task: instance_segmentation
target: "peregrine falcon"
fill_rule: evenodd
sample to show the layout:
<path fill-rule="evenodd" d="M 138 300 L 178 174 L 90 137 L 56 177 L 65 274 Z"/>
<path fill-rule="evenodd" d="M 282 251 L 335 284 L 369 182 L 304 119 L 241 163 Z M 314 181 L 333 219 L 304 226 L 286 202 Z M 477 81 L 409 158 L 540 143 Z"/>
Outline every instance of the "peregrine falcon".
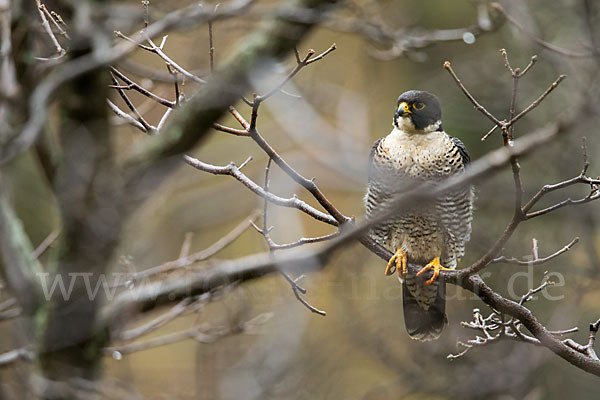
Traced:
<path fill-rule="evenodd" d="M 424 341 L 437 339 L 447 321 L 445 313 L 445 284 L 436 280 L 440 270 L 454 270 L 465 251 L 465 243 L 470 239 L 473 204 L 473 189 L 469 186 L 456 189 L 425 205 L 413 204 L 393 214 L 384 222 L 373 227 L 370 234 L 374 240 L 394 252 L 385 270 L 385 275 L 392 275 L 395 269 L 403 286 L 403 304 L 405 324 L 409 335 L 414 339 Z M 367 219 L 375 215 L 387 200 L 410 187 L 425 182 L 433 184 L 450 176 L 462 172 L 471 159 L 464 145 L 459 139 L 449 136 L 442 127 L 440 102 L 436 96 L 424 91 L 411 90 L 402 94 L 398 99 L 391 133 L 375 142 L 371 150 L 368 186 L 365 201 Z M 407 261 L 424 266 L 417 274 L 407 273 L 406 266 Z M 432 278 L 426 279 L 423 272 L 433 270 Z"/>

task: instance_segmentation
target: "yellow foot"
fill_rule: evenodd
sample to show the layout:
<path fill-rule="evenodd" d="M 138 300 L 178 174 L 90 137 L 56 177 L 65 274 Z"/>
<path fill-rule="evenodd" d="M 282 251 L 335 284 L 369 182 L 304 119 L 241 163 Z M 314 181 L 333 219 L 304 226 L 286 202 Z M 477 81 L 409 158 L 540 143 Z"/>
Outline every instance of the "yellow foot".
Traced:
<path fill-rule="evenodd" d="M 418 272 L 417 272 L 416 276 L 420 276 L 425 272 L 429 270 L 433 270 L 433 276 L 425 282 L 426 285 L 430 285 L 436 280 L 439 275 L 439 271 L 442 270 L 449 271 L 453 270 L 445 267 L 440 264 L 440 257 L 436 257 Z"/>
<path fill-rule="evenodd" d="M 385 272 L 386 275 L 392 275 L 395 269 L 400 277 L 406 275 L 407 253 L 401 249 L 399 247 L 396 252 L 390 259 L 387 265 Z"/>

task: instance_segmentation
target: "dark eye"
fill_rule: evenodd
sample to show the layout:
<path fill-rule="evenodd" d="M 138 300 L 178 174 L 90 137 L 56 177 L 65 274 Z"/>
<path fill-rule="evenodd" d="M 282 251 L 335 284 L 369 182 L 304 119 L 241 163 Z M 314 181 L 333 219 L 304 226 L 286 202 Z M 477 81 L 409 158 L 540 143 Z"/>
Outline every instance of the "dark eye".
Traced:
<path fill-rule="evenodd" d="M 420 102 L 415 102 L 417 103 L 413 103 L 413 108 L 417 110 L 421 110 L 425 108 L 426 105 L 425 104 Z"/>

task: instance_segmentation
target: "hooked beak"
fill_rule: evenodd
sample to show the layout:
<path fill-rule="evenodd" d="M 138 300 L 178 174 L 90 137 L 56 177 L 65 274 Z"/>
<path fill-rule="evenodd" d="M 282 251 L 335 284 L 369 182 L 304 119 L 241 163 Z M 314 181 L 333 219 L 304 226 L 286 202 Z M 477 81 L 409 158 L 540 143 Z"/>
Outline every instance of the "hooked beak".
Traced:
<path fill-rule="evenodd" d="M 409 105 L 405 102 L 401 102 L 398 107 L 397 112 L 398 116 L 402 117 L 408 114 L 409 114 L 413 113 L 410 110 Z"/>

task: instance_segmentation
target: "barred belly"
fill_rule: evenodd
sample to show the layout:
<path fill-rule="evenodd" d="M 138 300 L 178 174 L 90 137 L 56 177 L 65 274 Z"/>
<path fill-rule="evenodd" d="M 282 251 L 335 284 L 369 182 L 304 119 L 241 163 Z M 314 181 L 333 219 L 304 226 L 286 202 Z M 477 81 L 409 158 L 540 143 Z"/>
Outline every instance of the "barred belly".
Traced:
<path fill-rule="evenodd" d="M 395 249 L 399 247 L 406 252 L 409 260 L 414 263 L 421 264 L 426 264 L 436 257 L 441 256 L 444 247 L 444 230 L 439 221 L 436 217 L 433 210 L 426 213 L 408 213 L 399 217 L 390 235 L 392 240 L 391 247 Z"/>
<path fill-rule="evenodd" d="M 400 248 L 406 252 L 408 261 L 424 266 L 436 257 L 440 256 L 442 265 L 454 268 L 456 264 L 456 260 L 450 260 L 446 251 L 447 235 L 442 224 L 436 215 L 434 209 L 430 208 L 409 212 L 401 216 L 396 217 L 393 223 L 389 225 L 390 231 L 388 232 L 390 240 L 388 244 L 391 248 Z M 410 273 L 405 276 L 406 287 L 415 298 L 422 308 L 426 310 L 435 302 L 439 287 L 437 279 L 430 285 L 424 285 L 428 275 L 419 277 Z"/>

